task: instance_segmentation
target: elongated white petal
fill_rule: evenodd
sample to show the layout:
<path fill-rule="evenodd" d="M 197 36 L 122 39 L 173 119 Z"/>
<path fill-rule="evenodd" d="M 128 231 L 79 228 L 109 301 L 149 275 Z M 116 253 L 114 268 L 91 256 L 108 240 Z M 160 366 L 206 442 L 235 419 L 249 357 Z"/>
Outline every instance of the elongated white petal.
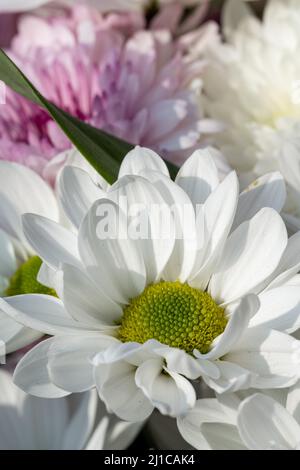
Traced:
<path fill-rule="evenodd" d="M 253 380 L 252 373 L 246 369 L 235 363 L 227 361 L 223 359 L 217 363 L 220 375 L 219 378 L 215 379 L 208 376 L 204 376 L 203 378 L 206 384 L 216 392 L 220 394 L 236 392 L 236 391 L 250 388 Z"/>
<path fill-rule="evenodd" d="M 270 173 L 259 178 L 249 185 L 248 188 L 241 193 L 239 199 L 236 213 L 232 228 L 233 231 L 242 223 L 250 219 L 264 207 L 270 207 L 280 213 L 283 208 L 286 198 L 286 189 L 284 180 L 282 176 L 278 171 L 273 173 Z"/>
<path fill-rule="evenodd" d="M 199 450 L 203 450 L 211 448 L 202 432 L 201 425 L 204 423 L 218 423 L 233 424 L 224 411 L 222 407 L 216 399 L 201 399 L 196 401 L 195 407 L 184 416 L 177 419 L 178 428 L 181 434 L 186 441 L 195 448 Z"/>
<path fill-rule="evenodd" d="M 59 269 L 62 263 L 66 263 L 77 266 L 80 266 L 78 251 L 77 246 L 77 242 L 75 234 L 50 219 L 33 214 L 27 214 L 22 217 L 23 221 L 23 228 L 27 239 L 37 254 L 53 268 Z"/>
<path fill-rule="evenodd" d="M 294 386 L 289 389 L 287 398 L 286 403 L 286 407 L 289 413 L 293 415 L 293 416 L 300 425 L 300 382 L 297 382 Z"/>
<path fill-rule="evenodd" d="M 206 360 L 200 360 L 195 358 L 191 355 L 182 350 L 175 348 L 165 347 L 155 349 L 155 352 L 165 358 L 168 369 L 179 374 L 181 374 L 190 379 L 194 380 L 198 378 L 203 375 L 207 375 L 216 378 L 220 375 L 218 367 L 213 362 Z"/>
<path fill-rule="evenodd" d="M 61 447 L 64 450 L 72 450 L 76 449 L 80 450 L 83 449 L 88 440 L 88 439 L 92 432 L 95 422 L 97 408 L 98 398 L 96 391 L 93 391 L 84 393 L 80 397 L 80 401 L 70 421 L 65 429 L 64 435 L 62 440 Z"/>
<path fill-rule="evenodd" d="M 16 258 L 12 242 L 6 233 L 0 229 L 0 276 L 9 278 L 16 271 L 17 267 Z"/>
<path fill-rule="evenodd" d="M 285 226 L 280 216 L 272 209 L 267 208 L 262 210 L 254 217 L 249 221 L 245 222 L 234 231 L 228 239 L 224 248 L 220 262 L 215 273 L 212 277 L 209 288 L 211 294 L 214 299 L 225 302 L 229 302 L 234 300 L 247 293 L 257 293 L 264 282 L 276 269 L 287 244 L 287 235 Z"/>
<path fill-rule="evenodd" d="M 17 322 L 2 311 L 0 311 L 0 340 L 5 343 L 5 350 L 6 354 L 7 354 L 22 348 L 30 344 L 41 337 L 43 334 L 30 328 L 25 328 L 22 324 Z"/>
<path fill-rule="evenodd" d="M 288 243 L 277 268 L 268 281 L 266 288 L 268 290 L 278 287 L 288 281 L 299 272 L 300 266 L 300 232 L 298 232 L 292 236 L 288 239 Z"/>
<path fill-rule="evenodd" d="M 49 375 L 52 382 L 60 388 L 72 392 L 82 392 L 91 389 L 95 384 L 93 374 L 93 366 L 92 361 L 94 356 L 100 351 L 110 346 L 116 340 L 108 336 L 101 335 L 95 336 L 82 336 L 60 337 L 56 337 L 53 341 L 48 354 L 49 359 L 48 366 Z"/>
<path fill-rule="evenodd" d="M 227 361 L 238 365 L 250 371 L 253 375 L 252 386 L 258 388 L 268 388 L 287 387 L 293 385 L 299 377 L 300 372 L 300 342 L 288 335 L 284 333 L 259 327 L 252 327 L 241 338 L 240 340 L 224 358 Z"/>
<path fill-rule="evenodd" d="M 130 364 L 122 362 L 107 365 L 102 364 L 95 367 L 95 380 L 100 398 L 105 402 L 107 407 L 122 419 L 129 421 L 136 422 L 145 420 L 153 412 L 153 406 L 149 400 L 144 394 L 141 389 L 136 386 L 135 377 L 136 368 Z"/>
<path fill-rule="evenodd" d="M 37 294 L 28 294 L 9 297 L 4 299 L 0 299 L 0 309 L 16 321 L 28 327 L 44 333 L 52 335 L 59 334 L 75 334 L 82 330 L 85 331 L 97 331 L 98 327 L 94 327 L 89 324 L 80 323 L 69 317 L 61 301 L 55 297 Z"/>
<path fill-rule="evenodd" d="M 170 211 L 174 218 L 174 242 L 172 245 L 172 239 L 173 235 L 172 228 L 172 224 L 169 228 L 169 242 L 170 248 L 173 244 L 173 250 L 170 254 L 163 272 L 163 277 L 167 280 L 176 280 L 180 279 L 181 282 L 185 282 L 189 276 L 194 263 L 197 246 L 195 244 L 197 241 L 195 219 L 195 212 L 190 199 L 184 191 L 168 177 L 160 173 L 151 171 L 141 173 L 143 176 L 151 181 L 158 190 L 166 204 L 170 207 Z"/>
<path fill-rule="evenodd" d="M 127 232 L 127 219 L 117 204 L 107 199 L 103 199 L 94 204 L 82 223 L 79 234 L 79 250 L 83 261 L 87 271 L 90 276 L 110 298 L 116 302 L 127 303 L 130 299 L 135 297 L 141 293 L 145 286 L 146 279 L 145 264 L 140 249 L 139 240 L 134 240 L 128 237 Z M 115 232 L 107 237 L 99 225 L 101 220 L 101 216 L 104 216 L 108 211 L 111 216 L 109 220 L 110 225 L 109 229 Z"/>
<path fill-rule="evenodd" d="M 65 212 L 69 219 L 78 229 L 84 217 L 94 202 L 102 197 L 106 197 L 106 192 L 95 184 L 90 175 L 80 168 L 68 166 L 64 168 L 59 178 L 58 191 L 59 197 Z"/>
<path fill-rule="evenodd" d="M 239 409 L 238 422 L 239 433 L 249 449 L 258 450 L 285 449 L 292 449 L 299 445 L 300 439 L 300 426 L 290 414 L 278 403 L 270 397 L 260 394 L 255 394 L 244 400 Z"/>
<path fill-rule="evenodd" d="M 38 397 L 51 398 L 59 398 L 67 395 L 70 393 L 55 386 L 50 380 L 47 367 L 48 361 L 48 351 L 54 339 L 51 338 L 40 343 L 32 349 L 21 359 L 16 368 L 14 374 L 14 383 L 25 392 Z"/>
<path fill-rule="evenodd" d="M 176 178 L 176 183 L 187 193 L 195 207 L 198 204 L 203 204 L 211 193 L 217 186 L 219 182 L 218 171 L 211 154 L 214 149 L 207 148 L 202 150 L 201 149 L 194 152 L 181 167 Z"/>
<path fill-rule="evenodd" d="M 21 215 L 30 212 L 46 216 L 54 220 L 58 220 L 58 206 L 52 190 L 35 172 L 24 166 L 10 162 L 0 161 L 0 228 L 16 239 L 28 246 L 22 230 Z"/>
<path fill-rule="evenodd" d="M 126 155 L 121 164 L 119 172 L 119 178 L 128 175 L 140 175 L 144 171 L 152 171 L 152 170 L 160 172 L 165 175 L 169 177 L 169 173 L 167 167 L 162 158 L 153 151 L 147 148 L 137 146 Z"/>
<path fill-rule="evenodd" d="M 245 331 L 247 330 L 250 320 L 257 311 L 259 307 L 259 301 L 257 296 L 250 294 L 250 295 L 243 297 L 237 304 L 229 319 L 229 320 L 224 332 L 215 340 L 209 352 L 205 354 L 202 354 L 197 351 L 194 351 L 195 356 L 202 359 L 214 360 L 223 356 L 232 349 L 242 336 Z"/>
<path fill-rule="evenodd" d="M 283 286 L 268 290 L 259 295 L 260 307 L 256 315 L 250 320 L 250 326 L 261 326 L 263 327 L 290 333 L 296 331 L 300 326 L 300 294 L 298 286 Z"/>
<path fill-rule="evenodd" d="M 236 426 L 228 424 L 218 423 L 205 423 L 201 425 L 201 431 L 207 442 L 211 450 L 246 450 L 246 448 L 240 437 Z"/>
<path fill-rule="evenodd" d="M 236 209 L 238 197 L 238 180 L 235 173 L 231 172 L 215 190 L 211 194 L 206 201 L 203 207 L 205 228 L 206 233 L 205 235 L 207 242 L 203 247 L 204 251 L 204 257 L 199 257 L 200 264 L 195 263 L 189 282 L 192 286 L 202 289 L 207 287 L 208 280 L 215 266 L 221 255 L 223 256 L 222 251 L 231 228 Z"/>
<path fill-rule="evenodd" d="M 108 297 L 84 272 L 75 267 L 68 265 L 63 265 L 63 277 L 64 281 L 63 290 L 63 298 L 66 309 L 73 318 L 78 321 L 86 324 L 90 323 L 95 326 L 98 325 L 99 329 L 115 326 L 115 322 L 122 316 L 122 307 Z"/>
<path fill-rule="evenodd" d="M 145 178 L 140 176 L 125 176 L 112 186 L 107 196 L 119 204 L 121 209 L 126 213 L 128 220 L 128 234 L 130 238 L 138 240 L 141 248 L 141 252 L 144 259 L 147 276 L 147 283 L 151 283 L 158 280 L 172 252 L 174 244 L 174 226 L 172 214 L 169 207 L 159 189 Z M 162 173 L 157 173 L 163 177 Z"/>
<path fill-rule="evenodd" d="M 158 359 L 150 359 L 138 367 L 136 374 L 136 383 L 138 387 L 142 389 L 144 393 L 154 405 L 162 414 L 166 414 L 174 417 L 182 415 L 186 413 L 186 411 L 194 406 L 196 399 L 195 391 L 190 382 L 180 375 L 169 370 L 162 365 L 162 361 L 159 357 Z M 162 373 L 164 369 L 166 373 Z"/>

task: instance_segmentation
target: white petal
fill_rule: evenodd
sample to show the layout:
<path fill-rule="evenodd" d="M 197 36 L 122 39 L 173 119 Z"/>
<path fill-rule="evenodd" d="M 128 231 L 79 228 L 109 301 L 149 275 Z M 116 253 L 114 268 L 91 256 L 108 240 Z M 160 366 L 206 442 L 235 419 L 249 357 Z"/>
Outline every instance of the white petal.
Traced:
<path fill-rule="evenodd" d="M 299 272 L 300 266 L 300 232 L 298 232 L 292 236 L 288 239 L 288 243 L 277 268 L 270 278 L 266 289 L 270 290 L 271 289 L 279 286 L 288 281 L 295 275 Z"/>
<path fill-rule="evenodd" d="M 194 206 L 198 204 L 203 204 L 211 193 L 219 184 L 218 171 L 213 158 L 211 154 L 214 149 L 208 148 L 206 149 L 201 149 L 194 152 L 186 161 L 182 166 L 179 171 L 175 181 L 189 196 Z"/>
<path fill-rule="evenodd" d="M 229 302 L 234 300 L 247 293 L 257 293 L 264 282 L 275 270 L 286 247 L 287 243 L 287 234 L 285 226 L 280 216 L 272 209 L 267 208 L 262 210 L 249 221 L 245 222 L 236 229 L 228 239 L 224 248 L 221 259 L 216 272 L 212 277 L 209 288 L 211 295 L 215 300 Z"/>
<path fill-rule="evenodd" d="M 28 327 L 44 333 L 52 335 L 59 334 L 75 334 L 82 330 L 91 331 L 97 331 L 98 328 L 94 327 L 89 324 L 80 323 L 69 317 L 61 301 L 55 297 L 37 294 L 28 294 L 9 297 L 0 300 L 0 309 L 16 321 Z"/>
<path fill-rule="evenodd" d="M 156 408 L 163 414 L 169 415 L 173 417 L 183 415 L 186 411 L 194 406 L 196 399 L 195 391 L 190 382 L 180 375 L 169 370 L 163 367 L 162 359 L 158 358 L 159 359 L 150 359 L 138 367 L 136 374 L 136 383 L 138 387 L 142 389 L 145 394 Z M 164 369 L 166 373 L 162 373 Z"/>
<path fill-rule="evenodd" d="M 215 379 L 208 376 L 204 376 L 203 378 L 205 382 L 209 387 L 215 391 L 220 394 L 226 394 L 230 392 L 236 392 L 236 391 L 250 388 L 252 384 L 252 375 L 249 371 L 242 367 L 232 362 L 228 362 L 223 359 L 217 363 L 220 375 L 219 379 Z"/>
<path fill-rule="evenodd" d="M 58 220 L 58 206 L 52 190 L 37 174 L 25 166 L 0 160 L 0 228 L 16 239 L 23 242 L 26 245 L 27 244 L 23 233 L 21 221 L 21 215 L 28 212 L 32 212 L 41 215 L 46 215 L 54 220 Z"/>
<path fill-rule="evenodd" d="M 4 312 L 0 311 L 0 340 L 5 343 L 5 350 L 6 354 L 7 354 L 22 348 L 32 343 L 39 338 L 43 335 L 39 332 L 25 327 L 21 324 L 17 322 L 7 315 Z M 0 346 L 0 358 L 1 356 L 1 344 Z"/>
<path fill-rule="evenodd" d="M 154 170 L 160 172 L 165 175 L 169 177 L 169 173 L 167 167 L 162 158 L 153 151 L 147 148 L 137 146 L 126 155 L 121 164 L 119 172 L 119 179 L 126 175 L 139 175 L 142 171 L 147 170 L 145 171 Z"/>
<path fill-rule="evenodd" d="M 55 386 L 50 380 L 47 367 L 48 359 L 48 352 L 53 340 L 52 338 L 51 338 L 40 343 L 32 349 L 21 359 L 16 368 L 14 374 L 14 383 L 24 391 L 38 397 L 51 398 L 59 398 L 68 395 L 69 393 Z"/>
<path fill-rule="evenodd" d="M 61 389 L 76 393 L 85 391 L 91 389 L 95 384 L 93 374 L 93 368 L 92 359 L 98 352 L 108 347 L 116 340 L 108 336 L 97 335 L 99 336 L 84 336 L 58 337 L 54 339 L 49 350 L 48 357 L 48 369 L 50 378 L 53 383 Z"/>
<path fill-rule="evenodd" d="M 286 403 L 286 407 L 289 413 L 292 414 L 296 421 L 300 424 L 300 382 L 297 382 L 294 386 L 289 389 Z"/>
<path fill-rule="evenodd" d="M 27 428 L 26 431 L 31 438 L 32 444 L 25 446 L 32 450 L 60 450 L 68 420 L 68 407 L 66 399 L 61 398 L 53 400 L 45 399 L 29 396 L 27 396 L 23 406 L 21 418 Z"/>
<path fill-rule="evenodd" d="M 240 438 L 237 427 L 229 424 L 217 423 L 204 423 L 201 427 L 201 431 L 207 442 L 211 450 L 246 450 L 244 445 Z"/>
<path fill-rule="evenodd" d="M 84 217 L 94 202 L 102 197 L 106 197 L 106 192 L 96 185 L 88 173 L 79 168 L 69 166 L 64 168 L 60 176 L 58 186 L 58 191 L 59 197 L 65 212 L 69 219 L 74 225 L 78 229 Z"/>
<path fill-rule="evenodd" d="M 270 173 L 259 178 L 249 185 L 248 188 L 241 193 L 238 202 L 237 210 L 232 229 L 233 231 L 242 223 L 250 219 L 264 207 L 270 207 L 280 213 L 284 205 L 286 198 L 286 190 L 284 180 L 282 176 L 278 171 L 273 173 Z"/>
<path fill-rule="evenodd" d="M 238 197 L 239 186 L 237 177 L 235 173 L 231 172 L 219 185 L 208 198 L 203 206 L 205 227 L 205 235 L 207 242 L 203 247 L 204 253 L 204 258 L 200 257 L 196 263 L 191 274 L 189 283 L 193 286 L 200 288 L 206 288 L 208 280 L 214 267 L 221 255 L 223 258 L 222 250 L 230 231 L 233 219 L 235 214 Z"/>
<path fill-rule="evenodd" d="M 238 420 L 238 426 L 241 437 L 249 449 L 258 450 L 285 449 L 291 449 L 297 446 L 300 441 L 300 427 L 291 415 L 278 403 L 270 397 L 260 394 L 255 394 L 244 400 L 239 409 Z"/>
<path fill-rule="evenodd" d="M 252 386 L 258 388 L 276 388 L 287 387 L 293 385 L 299 377 L 300 365 L 300 342 L 288 335 L 274 330 L 270 330 L 259 327 L 252 327 L 241 338 L 240 340 L 224 358 L 226 361 L 234 363 L 250 371 L 253 375 Z"/>
<path fill-rule="evenodd" d="M 197 239 L 196 235 L 195 212 L 190 200 L 186 193 L 176 184 L 172 180 L 161 173 L 148 171 L 141 174 L 152 182 L 158 190 L 164 200 L 169 207 L 174 218 L 175 241 L 172 241 L 173 235 L 172 231 L 173 227 L 169 225 L 169 242 L 168 244 L 169 250 L 164 249 L 165 256 L 168 255 L 167 262 L 162 276 L 167 280 L 176 280 L 180 279 L 181 282 L 185 282 L 189 275 L 194 263 Z"/>
<path fill-rule="evenodd" d="M 63 292 L 63 300 L 66 309 L 72 317 L 80 322 L 89 323 L 96 325 L 100 328 L 109 326 L 114 327 L 116 322 L 122 315 L 122 308 L 112 300 L 89 278 L 80 270 L 75 267 L 68 265 L 63 265 L 63 277 L 64 281 Z"/>
<path fill-rule="evenodd" d="M 142 292 L 145 286 L 146 279 L 145 264 L 140 249 L 139 240 L 133 240 L 127 236 L 127 219 L 117 204 L 107 199 L 103 199 L 94 204 L 82 223 L 79 234 L 79 250 L 83 261 L 87 271 L 90 276 L 110 298 L 117 302 L 123 303 L 127 303 L 129 299 L 136 297 Z M 109 214 L 109 228 L 113 233 L 107 234 L 99 228 L 100 217 Z"/>
<path fill-rule="evenodd" d="M 252 319 L 249 326 L 261 326 L 265 328 L 273 329 L 285 332 L 291 333 L 300 328 L 300 294 L 298 286 L 283 286 L 268 290 L 259 295 L 260 307 L 256 315 Z"/>
<path fill-rule="evenodd" d="M 213 360 L 217 359 L 221 357 L 231 350 L 231 349 L 239 340 L 248 327 L 250 320 L 255 314 L 259 307 L 259 301 L 257 296 L 251 294 L 240 299 L 231 315 L 224 331 L 214 342 L 209 352 L 205 354 L 202 354 L 197 351 L 194 351 L 195 356 L 202 359 Z"/>
<path fill-rule="evenodd" d="M 177 419 L 178 429 L 185 440 L 196 449 L 200 450 L 211 449 L 202 432 L 201 427 L 203 423 L 219 423 L 233 424 L 224 412 L 222 407 L 216 399 L 201 399 L 196 402 L 196 406 L 183 417 Z"/>
<path fill-rule="evenodd" d="M 136 368 L 130 364 L 122 361 L 115 363 L 106 365 L 102 364 L 95 367 L 95 381 L 101 399 L 105 402 L 107 407 L 122 419 L 134 422 L 142 421 L 151 415 L 153 410 L 153 406 L 141 389 L 138 388 L 135 382 L 135 376 Z"/>
<path fill-rule="evenodd" d="M 0 230 L 0 275 L 7 278 L 11 277 L 14 272 L 16 271 L 17 267 L 16 258 L 12 242 L 6 233 Z"/>
<path fill-rule="evenodd" d="M 217 366 L 212 362 L 204 360 L 200 360 L 195 358 L 191 355 L 182 350 L 175 348 L 165 347 L 155 349 L 157 350 L 155 352 L 165 358 L 168 369 L 172 371 L 182 375 L 190 379 L 194 380 L 198 378 L 203 375 L 208 375 L 213 377 L 218 378 L 220 374 Z"/>
<path fill-rule="evenodd" d="M 37 254 L 53 268 L 59 269 L 62 263 L 66 263 L 77 266 L 80 265 L 77 244 L 77 238 L 73 233 L 57 223 L 49 219 L 33 214 L 27 214 L 23 216 L 23 227 L 26 237 L 30 244 Z"/>
<path fill-rule="evenodd" d="M 141 248 L 141 252 L 144 259 L 147 275 L 147 283 L 151 283 L 158 280 L 172 252 L 174 244 L 174 225 L 172 213 L 159 188 L 154 185 L 146 178 L 139 176 L 125 176 L 111 187 L 108 197 L 115 201 L 126 214 L 129 224 L 128 233 L 130 237 L 138 240 Z M 170 179 L 158 172 L 162 178 L 169 180 Z"/>
<path fill-rule="evenodd" d="M 100 421 L 93 433 L 86 446 L 86 450 L 120 450 L 127 449 L 131 444 L 139 433 L 145 422 L 132 423 L 123 421 L 113 414 L 108 414 L 103 403 L 98 400 L 98 408 L 97 417 Z"/>

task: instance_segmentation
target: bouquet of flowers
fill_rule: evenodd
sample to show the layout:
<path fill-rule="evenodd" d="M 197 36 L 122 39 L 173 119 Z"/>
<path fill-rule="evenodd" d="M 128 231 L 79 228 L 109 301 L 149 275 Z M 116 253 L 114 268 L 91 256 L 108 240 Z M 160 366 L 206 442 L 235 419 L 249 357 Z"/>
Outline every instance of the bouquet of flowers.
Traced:
<path fill-rule="evenodd" d="M 56 0 L 0 0 L 0 301 L 0 449 L 95 450 L 155 449 L 184 450 L 259 450 L 300 449 L 300 58 L 300 0 Z"/>

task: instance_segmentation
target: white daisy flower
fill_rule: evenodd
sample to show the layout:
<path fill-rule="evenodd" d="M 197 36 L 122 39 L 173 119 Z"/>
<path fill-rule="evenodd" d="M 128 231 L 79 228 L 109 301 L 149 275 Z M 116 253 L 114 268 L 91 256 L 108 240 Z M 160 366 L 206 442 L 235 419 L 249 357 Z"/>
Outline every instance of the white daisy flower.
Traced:
<path fill-rule="evenodd" d="M 266 394 L 254 393 L 245 398 L 245 393 L 227 394 L 215 398 L 198 400 L 194 409 L 189 411 L 186 416 L 177 420 L 178 428 L 185 440 L 197 449 L 218 450 L 300 450 L 300 415 L 299 411 L 300 399 L 300 386 L 299 382 L 289 390 L 277 390 L 267 391 Z"/>
<path fill-rule="evenodd" d="M 67 397 L 51 400 L 28 396 L 13 384 L 11 376 L 7 372 L 0 370 L 0 450 L 117 450 L 126 449 L 133 441 L 141 428 L 141 424 L 122 422 L 114 416 L 106 413 L 104 407 L 98 399 L 95 391 L 87 392 L 78 396 Z"/>
<path fill-rule="evenodd" d="M 223 121 L 225 128 L 216 141 L 234 168 L 248 180 L 277 169 L 283 174 L 288 184 L 289 196 L 285 210 L 289 213 L 288 222 L 292 229 L 300 229 L 300 199 L 299 195 L 300 175 L 300 105 L 300 62 L 298 53 L 300 41 L 300 2 L 296 0 L 269 0 L 265 8 L 262 20 L 258 19 L 247 4 L 230 0 L 226 5 L 223 15 L 223 31 L 228 42 L 215 44 L 208 54 L 209 58 L 204 78 L 204 87 L 207 98 L 207 111 L 210 117 Z"/>
<path fill-rule="evenodd" d="M 55 336 L 31 350 L 17 365 L 14 381 L 27 392 L 40 396 L 55 396 L 63 391 L 80 392 L 96 387 L 107 407 L 121 418 L 131 421 L 144 420 L 156 407 L 163 415 L 180 416 L 195 405 L 196 397 L 193 381 L 201 377 L 210 386 L 220 393 L 253 387 L 259 388 L 286 387 L 294 384 L 300 376 L 300 342 L 288 334 L 299 328 L 299 251 L 300 234 L 288 239 L 285 226 L 279 214 L 285 199 L 285 186 L 277 172 L 266 176 L 239 196 L 237 175 L 233 171 L 220 182 L 212 156 L 216 151 L 209 149 L 195 152 L 180 170 L 175 183 L 171 181 L 166 166 L 161 158 L 150 150 L 137 148 L 127 155 L 120 168 L 119 180 L 104 193 L 82 169 L 68 167 L 63 170 L 59 187 L 63 207 L 79 233 L 72 232 L 47 218 L 32 214 L 24 215 L 24 228 L 28 241 L 48 266 L 57 273 L 56 290 L 59 298 L 43 295 L 25 295 L 0 299 L 0 305 L 7 315 L 25 325 Z M 100 229 L 108 223 L 108 229 L 116 228 L 119 232 L 104 236 Z M 138 236 L 141 226 L 148 226 L 149 237 Z M 143 209 L 136 216 L 129 210 L 137 204 Z"/>

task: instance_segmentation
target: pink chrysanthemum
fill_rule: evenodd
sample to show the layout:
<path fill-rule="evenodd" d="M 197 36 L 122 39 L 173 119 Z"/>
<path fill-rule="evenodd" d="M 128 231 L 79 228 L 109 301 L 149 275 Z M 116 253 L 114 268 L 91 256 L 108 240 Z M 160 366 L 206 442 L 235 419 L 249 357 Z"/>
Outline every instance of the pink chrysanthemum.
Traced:
<path fill-rule="evenodd" d="M 95 126 L 127 140 L 134 144 L 141 144 L 156 150 L 166 157 L 176 162 L 185 157 L 200 141 L 207 144 L 207 136 L 218 129 L 218 124 L 205 119 L 200 114 L 194 91 L 190 86 L 192 79 L 202 71 L 203 62 L 190 62 L 167 31 L 137 31 L 141 26 L 141 17 L 134 14 L 103 16 L 84 7 L 75 7 L 65 16 L 43 18 L 35 16 L 26 16 L 21 19 L 18 35 L 14 39 L 9 53 L 23 71 L 46 97 L 73 115 Z M 69 148 L 70 143 L 46 112 L 9 90 L 7 94 L 6 105 L 0 106 L 0 159 L 17 161 L 31 167 L 44 176 L 48 164 L 57 154 Z"/>

